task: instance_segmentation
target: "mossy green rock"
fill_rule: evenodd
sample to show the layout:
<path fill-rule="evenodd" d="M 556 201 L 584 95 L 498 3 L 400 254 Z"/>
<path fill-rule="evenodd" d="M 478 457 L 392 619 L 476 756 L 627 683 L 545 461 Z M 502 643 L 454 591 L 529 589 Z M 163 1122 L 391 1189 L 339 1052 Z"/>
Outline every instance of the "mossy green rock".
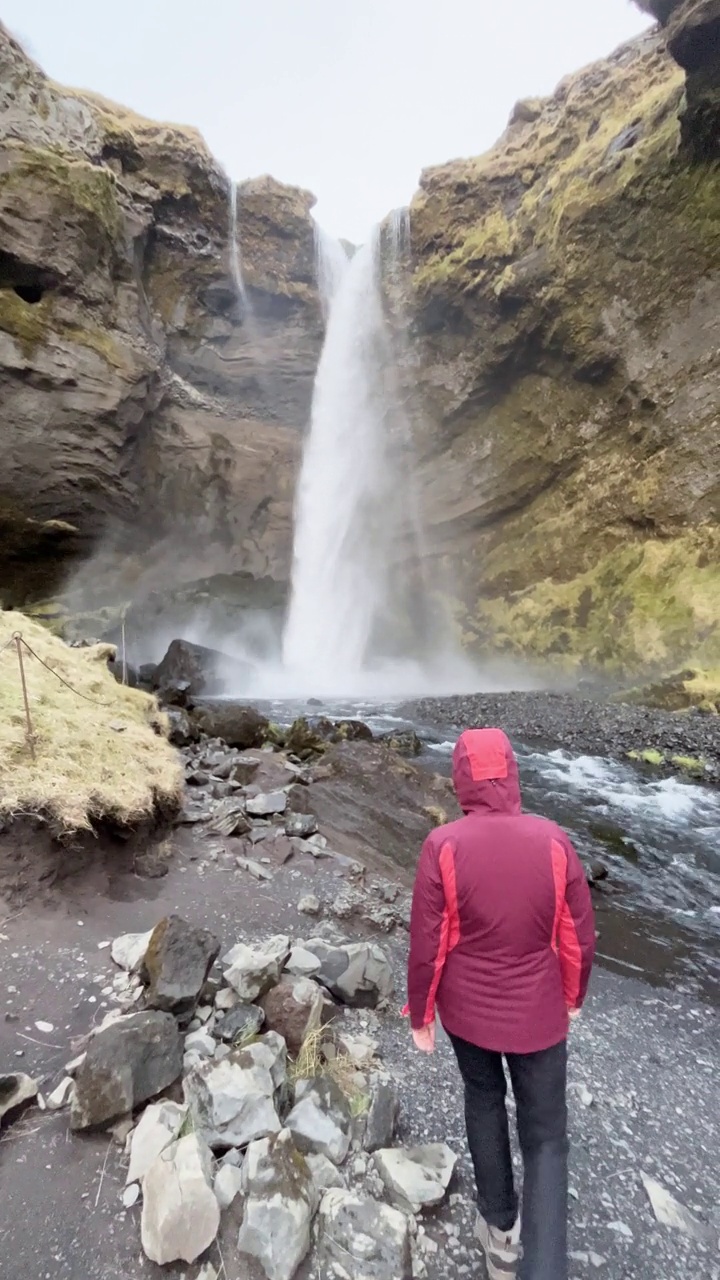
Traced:
<path fill-rule="evenodd" d="M 437 582 L 454 582 L 458 632 L 473 652 L 624 671 L 671 669 L 690 661 L 708 669 L 720 662 L 720 236 L 720 168 L 689 146 L 685 70 L 667 51 L 665 34 L 654 32 L 622 47 L 610 58 L 564 80 L 550 99 L 515 109 L 508 131 L 489 154 L 428 170 L 411 207 L 414 286 L 402 305 L 411 312 L 414 344 L 407 362 L 408 401 L 415 410 L 423 495 Z M 699 4 L 678 6 L 667 33 L 675 50 Z"/>

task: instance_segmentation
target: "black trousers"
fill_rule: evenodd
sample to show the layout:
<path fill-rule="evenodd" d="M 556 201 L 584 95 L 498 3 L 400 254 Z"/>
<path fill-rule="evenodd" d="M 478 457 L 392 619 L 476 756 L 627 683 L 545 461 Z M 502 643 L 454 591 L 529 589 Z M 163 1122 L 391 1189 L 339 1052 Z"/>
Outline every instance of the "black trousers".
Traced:
<path fill-rule="evenodd" d="M 566 1087 L 567 1045 L 565 1041 L 550 1048 L 533 1054 L 505 1055 L 517 1106 L 518 1131 L 524 1166 L 520 1280 L 568 1280 L 567 1237 L 568 1152 Z M 518 1199 L 514 1184 L 506 1104 L 506 1081 L 501 1054 L 488 1051 L 451 1036 L 465 1087 L 467 1135 L 476 1178 L 479 1210 L 490 1224 L 509 1231 L 517 1217 Z"/>

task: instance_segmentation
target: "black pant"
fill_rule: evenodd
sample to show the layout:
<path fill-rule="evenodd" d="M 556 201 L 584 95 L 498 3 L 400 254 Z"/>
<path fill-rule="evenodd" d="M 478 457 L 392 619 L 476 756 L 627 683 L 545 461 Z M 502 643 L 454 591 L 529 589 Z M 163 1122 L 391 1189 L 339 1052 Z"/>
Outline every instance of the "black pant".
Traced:
<path fill-rule="evenodd" d="M 566 1041 L 534 1054 L 506 1054 L 517 1110 L 518 1129 L 524 1167 L 521 1280 L 568 1280 L 567 1221 L 568 1159 L 566 1087 L 567 1048 Z M 465 1087 L 467 1135 L 476 1177 L 479 1210 L 490 1224 L 509 1231 L 517 1218 L 518 1200 L 514 1184 L 506 1106 L 506 1081 L 501 1054 L 482 1049 L 451 1035 Z"/>

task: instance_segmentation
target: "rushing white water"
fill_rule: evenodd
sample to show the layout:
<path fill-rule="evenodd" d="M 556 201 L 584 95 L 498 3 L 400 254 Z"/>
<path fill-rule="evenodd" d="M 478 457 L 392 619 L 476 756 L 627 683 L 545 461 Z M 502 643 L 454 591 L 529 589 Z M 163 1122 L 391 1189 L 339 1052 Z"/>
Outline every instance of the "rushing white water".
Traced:
<path fill-rule="evenodd" d="M 319 225 L 315 223 L 315 249 L 316 269 L 318 285 L 324 317 L 327 322 L 332 304 L 349 265 L 348 255 L 342 244 L 323 230 Z"/>
<path fill-rule="evenodd" d="M 229 189 L 229 233 L 230 265 L 232 277 L 240 299 L 246 312 L 250 310 L 250 305 L 242 271 L 242 262 L 239 244 L 238 215 L 238 187 L 236 182 L 231 182 Z"/>

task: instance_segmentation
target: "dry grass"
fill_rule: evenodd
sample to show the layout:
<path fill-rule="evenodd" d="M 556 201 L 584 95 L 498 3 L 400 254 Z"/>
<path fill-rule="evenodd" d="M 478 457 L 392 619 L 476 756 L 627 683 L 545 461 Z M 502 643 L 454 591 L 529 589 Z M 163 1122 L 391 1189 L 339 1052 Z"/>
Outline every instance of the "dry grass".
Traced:
<path fill-rule="evenodd" d="M 103 818 L 130 825 L 151 817 L 157 807 L 176 807 L 182 795 L 182 774 L 177 756 L 165 738 L 167 723 L 152 696 L 118 685 L 106 666 L 114 650 L 105 644 L 86 649 L 72 649 L 35 622 L 16 612 L 0 613 L 0 648 L 19 631 L 41 661 L 23 651 L 36 758 L 33 762 L 28 744 L 17 653 L 14 644 L 0 653 L 0 815 L 43 814 L 63 832 L 87 830 Z M 75 692 L 62 684 L 58 676 L 67 682 Z"/>
<path fill-rule="evenodd" d="M 361 1116 L 368 1108 L 370 1099 L 368 1093 L 358 1085 L 357 1076 L 366 1072 L 349 1055 L 339 1052 L 331 1029 L 327 1025 L 310 1032 L 303 1043 L 298 1057 L 288 1065 L 288 1077 L 291 1084 L 295 1084 L 298 1080 L 326 1077 L 332 1079 L 347 1097 L 353 1116 Z M 332 1052 L 326 1056 L 325 1047 L 330 1045 Z"/>

